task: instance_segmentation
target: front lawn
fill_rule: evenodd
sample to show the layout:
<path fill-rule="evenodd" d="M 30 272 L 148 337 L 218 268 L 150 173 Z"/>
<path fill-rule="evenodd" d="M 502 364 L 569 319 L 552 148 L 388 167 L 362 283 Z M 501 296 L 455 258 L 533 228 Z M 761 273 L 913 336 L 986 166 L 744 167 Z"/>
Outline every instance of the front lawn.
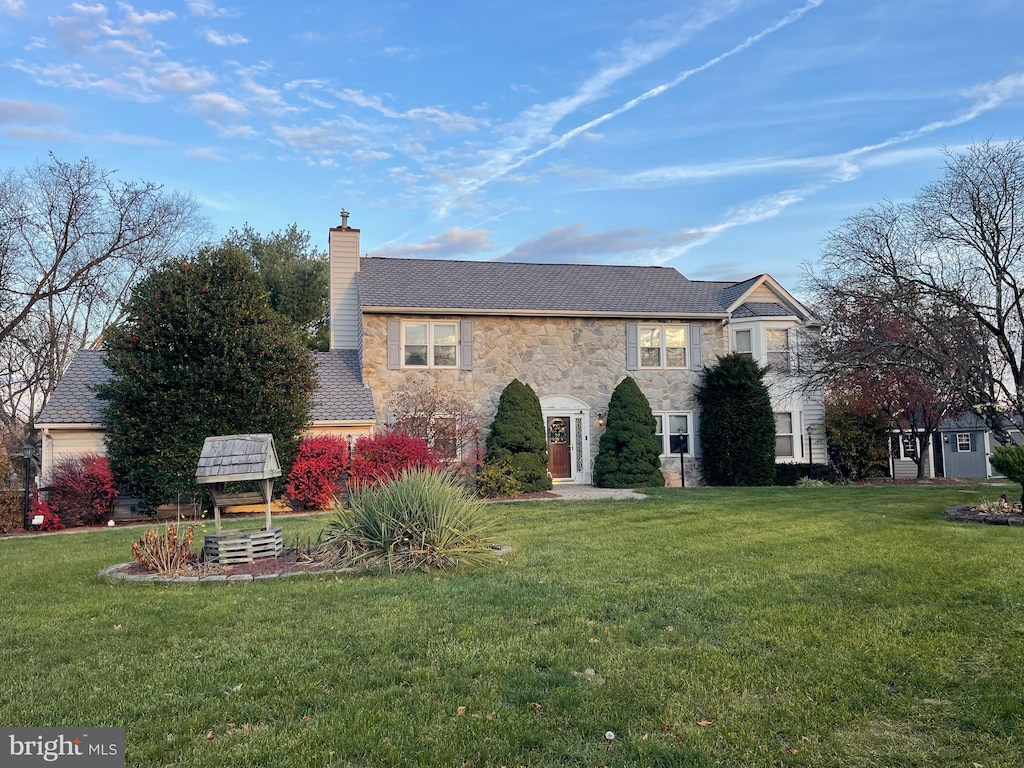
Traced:
<path fill-rule="evenodd" d="M 326 577 L 221 586 L 108 583 L 96 577 L 98 568 L 128 559 L 129 543 L 142 528 L 0 540 L 0 723 L 10 726 L 125 726 L 128 766 L 638 766 L 1016 766 L 1024 763 L 1024 529 L 944 522 L 941 509 L 979 498 L 963 487 L 672 489 L 646 501 L 500 504 L 501 537 L 518 551 L 506 566 L 452 574 L 393 577 Z M 283 519 L 286 543 L 320 529 L 322 518 Z"/>

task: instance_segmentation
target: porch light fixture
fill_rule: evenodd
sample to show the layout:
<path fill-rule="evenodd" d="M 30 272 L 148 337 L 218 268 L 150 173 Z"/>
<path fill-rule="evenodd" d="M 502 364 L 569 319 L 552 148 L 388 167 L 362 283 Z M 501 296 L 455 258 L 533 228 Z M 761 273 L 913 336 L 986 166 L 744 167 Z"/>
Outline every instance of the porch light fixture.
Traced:
<path fill-rule="evenodd" d="M 606 412 L 599 412 L 597 415 L 597 423 L 599 427 L 604 427 L 606 422 Z"/>

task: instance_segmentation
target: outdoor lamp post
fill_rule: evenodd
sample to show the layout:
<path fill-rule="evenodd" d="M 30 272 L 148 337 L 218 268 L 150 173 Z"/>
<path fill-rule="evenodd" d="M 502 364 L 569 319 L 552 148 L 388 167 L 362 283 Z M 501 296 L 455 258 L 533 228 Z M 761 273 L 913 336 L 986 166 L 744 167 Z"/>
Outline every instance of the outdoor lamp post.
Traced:
<path fill-rule="evenodd" d="M 30 500 L 30 486 L 31 464 L 34 445 L 26 443 L 22 447 L 23 465 L 24 499 L 23 518 L 23 526 L 24 530 L 29 530 Z"/>
<path fill-rule="evenodd" d="M 688 448 L 686 437 L 686 433 L 683 427 L 680 427 L 679 432 L 680 475 L 681 488 L 685 488 L 685 454 Z"/>

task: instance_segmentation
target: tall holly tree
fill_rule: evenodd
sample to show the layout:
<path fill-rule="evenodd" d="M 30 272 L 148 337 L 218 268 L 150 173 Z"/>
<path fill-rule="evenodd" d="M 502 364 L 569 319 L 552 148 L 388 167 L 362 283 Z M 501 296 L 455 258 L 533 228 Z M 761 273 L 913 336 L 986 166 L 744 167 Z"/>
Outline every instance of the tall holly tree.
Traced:
<path fill-rule="evenodd" d="M 703 450 L 702 474 L 709 484 L 731 486 L 770 486 L 775 480 L 775 423 L 768 389 L 764 382 L 765 368 L 760 367 L 749 355 L 734 353 L 719 359 L 715 365 L 706 367 L 696 394 L 701 410 L 700 437 Z"/>
<path fill-rule="evenodd" d="M 552 483 L 548 471 L 547 443 L 542 411 L 538 397 L 532 387 L 515 378 L 502 392 L 490 432 L 486 440 L 486 463 L 490 464 L 507 461 L 523 492 L 543 491 L 552 488 Z"/>
<path fill-rule="evenodd" d="M 315 363 L 300 333 L 286 317 L 273 311 L 249 256 L 237 248 L 223 245 L 202 250 L 194 258 L 169 261 L 138 284 L 126 304 L 124 321 L 106 336 L 104 359 L 113 377 L 98 389 L 98 397 L 105 401 L 106 445 L 115 477 L 144 499 L 149 508 L 198 492 L 193 475 L 206 436 L 251 433 L 272 433 L 285 474 L 292 463 L 301 434 L 307 425 L 316 376 Z"/>
<path fill-rule="evenodd" d="M 621 488 L 657 487 L 664 486 L 665 481 L 660 469 L 660 446 L 656 437 L 656 424 L 649 402 L 633 378 L 627 377 L 615 387 L 609 403 L 606 428 L 600 439 L 598 454 L 594 462 L 594 482 L 598 487 Z"/>

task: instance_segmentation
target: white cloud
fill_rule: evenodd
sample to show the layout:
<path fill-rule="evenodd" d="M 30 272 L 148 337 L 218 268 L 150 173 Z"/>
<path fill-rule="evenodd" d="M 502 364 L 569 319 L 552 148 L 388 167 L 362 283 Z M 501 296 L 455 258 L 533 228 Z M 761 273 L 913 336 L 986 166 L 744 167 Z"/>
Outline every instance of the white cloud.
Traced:
<path fill-rule="evenodd" d="M 248 39 L 242 35 L 238 34 L 224 34 L 207 28 L 203 33 L 204 39 L 210 43 L 222 47 L 234 46 L 247 43 Z"/>
<path fill-rule="evenodd" d="M 486 230 L 470 230 L 454 227 L 438 235 L 430 236 L 424 243 L 389 246 L 370 252 L 371 257 L 398 257 L 447 258 L 478 253 L 493 250 L 493 245 L 490 232 Z"/>
<path fill-rule="evenodd" d="M 359 149 L 351 153 L 351 157 L 358 160 L 368 162 L 387 159 L 392 156 L 388 153 L 383 151 Z"/>
<path fill-rule="evenodd" d="M 187 67 L 177 62 L 169 61 L 154 66 L 151 73 L 147 73 L 138 68 L 130 69 L 125 73 L 125 77 L 149 88 L 186 93 L 209 87 L 216 81 L 216 77 L 206 69 Z"/>
<path fill-rule="evenodd" d="M 351 89 L 344 89 L 337 94 L 342 99 L 358 106 L 374 110 L 391 119 L 404 119 L 435 124 L 445 132 L 474 131 L 481 125 L 486 125 L 487 121 L 463 115 L 456 112 L 448 112 L 436 106 L 413 108 L 402 112 L 386 106 L 380 96 L 364 94 L 361 90 Z"/>
<path fill-rule="evenodd" d="M 17 18 L 25 14 L 25 0 L 0 0 L 0 12 L 8 14 Z"/>
<path fill-rule="evenodd" d="M 191 96 L 192 109 L 199 115 L 206 118 L 227 115 L 240 115 L 245 114 L 249 111 L 244 104 L 236 99 L 226 94 L 217 92 L 208 92 Z"/>
<path fill-rule="evenodd" d="M 237 10 L 223 7 L 218 7 L 213 0 L 186 0 L 185 4 L 192 15 L 213 18 L 219 18 L 236 17 L 240 15 Z"/>
<path fill-rule="evenodd" d="M 246 139 L 253 138 L 260 133 L 251 126 L 238 124 L 232 125 L 222 125 L 211 123 L 221 138 L 240 139 Z"/>
<path fill-rule="evenodd" d="M 46 123 L 63 122 L 66 118 L 65 111 L 56 105 L 34 102 L 0 100 L 0 124 L 22 123 L 26 122 L 35 123 Z"/>
<path fill-rule="evenodd" d="M 109 143 L 132 146 L 149 147 L 160 147 L 167 146 L 170 142 L 156 137 L 125 134 L 118 132 L 113 132 L 99 137 L 100 140 Z"/>
<path fill-rule="evenodd" d="M 223 155 L 219 150 L 211 147 L 195 147 L 187 149 L 185 153 L 188 158 L 206 161 L 217 162 L 227 162 L 228 158 Z"/>

